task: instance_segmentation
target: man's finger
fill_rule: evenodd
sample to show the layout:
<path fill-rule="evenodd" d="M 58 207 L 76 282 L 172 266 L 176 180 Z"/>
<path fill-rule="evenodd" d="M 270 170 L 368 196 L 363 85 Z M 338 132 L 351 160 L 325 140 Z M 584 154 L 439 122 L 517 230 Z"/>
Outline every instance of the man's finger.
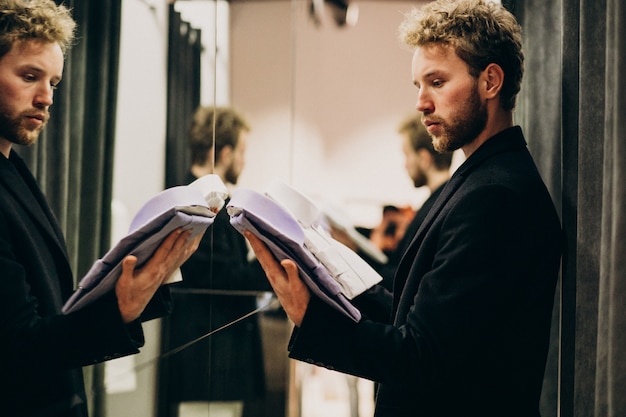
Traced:
<path fill-rule="evenodd" d="M 274 256 L 265 243 L 260 240 L 257 236 L 246 230 L 244 231 L 244 235 L 249 242 L 259 262 L 268 276 L 273 275 L 277 273 L 284 274 L 284 271 Z"/>
<path fill-rule="evenodd" d="M 133 255 L 128 255 L 123 259 L 122 264 L 122 273 L 129 273 L 131 277 L 133 273 L 138 261 L 137 257 Z"/>

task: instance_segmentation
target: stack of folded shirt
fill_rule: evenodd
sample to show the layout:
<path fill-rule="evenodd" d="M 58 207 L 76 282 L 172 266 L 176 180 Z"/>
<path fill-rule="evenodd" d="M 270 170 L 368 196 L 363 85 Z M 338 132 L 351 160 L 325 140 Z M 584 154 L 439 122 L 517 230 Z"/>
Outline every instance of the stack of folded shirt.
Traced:
<path fill-rule="evenodd" d="M 282 182 L 275 180 L 270 184 L 265 195 L 246 189 L 239 189 L 234 192 L 227 206 L 231 224 L 239 231 L 249 230 L 261 239 L 279 260 L 290 259 L 297 264 L 303 280 L 315 295 L 355 321 L 359 321 L 362 315 L 349 301 L 382 280 L 381 276 L 353 251 L 331 237 L 324 226 L 322 213 L 310 199 Z"/>
<path fill-rule="evenodd" d="M 218 176 L 211 174 L 200 178 L 187 186 L 172 187 L 161 192 L 145 203 L 132 220 L 128 235 L 123 238 L 100 259 L 96 261 L 88 272 L 81 280 L 77 289 L 63 307 L 64 314 L 78 310 L 113 289 L 121 273 L 121 261 L 128 255 L 135 255 L 138 259 L 137 266 L 139 267 L 149 259 L 167 236 L 174 230 L 181 228 L 192 231 L 192 236 L 202 233 L 213 223 L 216 214 L 223 206 L 229 192 Z"/>

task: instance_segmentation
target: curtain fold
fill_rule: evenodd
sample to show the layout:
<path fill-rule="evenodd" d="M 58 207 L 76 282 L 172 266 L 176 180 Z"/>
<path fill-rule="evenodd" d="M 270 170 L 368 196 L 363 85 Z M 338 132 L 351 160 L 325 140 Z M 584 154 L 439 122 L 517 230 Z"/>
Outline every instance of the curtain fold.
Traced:
<path fill-rule="evenodd" d="M 511 5 L 523 26 L 525 35 L 526 73 L 517 115 L 528 136 L 529 146 L 560 208 L 567 247 L 557 301 L 559 309 L 555 315 L 552 350 L 558 345 L 558 367 L 554 367 L 554 354 L 549 358 L 542 405 L 542 416 L 581 417 L 616 417 L 626 415 L 626 397 L 622 394 L 626 381 L 626 275 L 626 187 L 624 183 L 626 167 L 625 103 L 626 83 L 622 80 L 626 65 L 626 10 L 622 0 L 561 0 L 554 2 L 535 0 L 512 0 L 504 4 Z"/>
<path fill-rule="evenodd" d="M 167 136 L 166 145 L 166 176 L 165 181 L 166 187 L 184 184 L 187 178 L 191 161 L 191 155 L 188 143 L 189 130 L 193 113 L 200 103 L 201 83 L 201 59 L 202 47 L 200 30 L 192 28 L 190 24 L 182 20 L 180 13 L 176 11 L 173 4 L 169 9 L 168 58 Z"/>
<path fill-rule="evenodd" d="M 166 188 L 187 183 L 191 161 L 191 154 L 188 141 L 190 127 L 193 113 L 200 103 L 201 87 L 201 57 L 202 53 L 201 30 L 192 28 L 190 24 L 182 19 L 181 15 L 172 4 L 169 9 L 168 39 L 167 118 L 166 159 L 165 182 Z M 168 417 L 176 415 L 177 411 L 172 409 L 172 405 L 170 397 L 170 384 L 178 382 L 169 379 L 171 361 L 161 361 L 158 366 L 157 397 L 157 417 Z M 172 348 L 170 339 L 169 320 L 163 320 L 161 324 L 161 352 L 167 352 Z"/>
<path fill-rule="evenodd" d="M 623 75 L 626 70 L 626 8 L 622 0 L 608 0 L 606 10 L 605 74 L 606 82 L 604 92 L 605 98 L 604 115 L 604 137 L 603 204 L 601 229 L 603 233 L 601 245 L 597 355 L 596 366 L 595 416 L 616 417 L 626 415 L 626 397 L 623 392 L 626 385 L 626 315 L 623 310 L 626 303 L 626 189 L 624 180 L 626 173 L 626 120 L 624 116 L 626 109 L 625 92 Z"/>
<path fill-rule="evenodd" d="M 561 199 L 562 189 L 561 164 L 563 156 L 561 150 L 562 127 L 561 122 L 561 41 L 562 21 L 560 1 L 546 2 L 539 0 L 520 1 L 510 0 L 502 3 L 514 14 L 522 25 L 525 56 L 525 73 L 515 112 L 515 122 L 523 127 L 530 151 L 560 213 L 562 209 Z M 560 292 L 556 290 L 551 333 L 551 339 L 543 387 L 540 409 L 542 417 L 556 417 L 558 410 L 559 348 Z"/>
<path fill-rule="evenodd" d="M 60 4 L 64 4 L 70 8 L 77 23 L 77 41 L 66 57 L 63 79 L 55 95 L 49 123 L 38 142 L 30 147 L 19 147 L 18 151 L 24 158 L 38 180 L 65 235 L 75 281 L 79 280 L 87 271 L 96 259 L 102 256 L 110 246 L 113 153 L 117 89 L 121 1 L 76 0 L 66 1 L 56 0 Z M 86 386 L 93 417 L 104 416 L 103 364 L 85 368 Z"/>

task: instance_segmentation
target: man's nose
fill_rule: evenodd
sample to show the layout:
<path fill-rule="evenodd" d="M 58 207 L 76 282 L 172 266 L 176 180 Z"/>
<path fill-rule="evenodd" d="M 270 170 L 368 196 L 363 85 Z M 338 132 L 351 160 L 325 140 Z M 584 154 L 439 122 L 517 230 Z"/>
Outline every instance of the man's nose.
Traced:
<path fill-rule="evenodd" d="M 48 84 L 42 84 L 38 90 L 36 95 L 34 99 L 34 105 L 37 107 L 50 107 L 53 103 L 54 87 Z"/>
<path fill-rule="evenodd" d="M 429 96 L 426 89 L 419 89 L 418 91 L 416 104 L 416 108 L 419 112 L 428 114 L 428 113 L 432 112 L 433 106 L 432 101 Z"/>

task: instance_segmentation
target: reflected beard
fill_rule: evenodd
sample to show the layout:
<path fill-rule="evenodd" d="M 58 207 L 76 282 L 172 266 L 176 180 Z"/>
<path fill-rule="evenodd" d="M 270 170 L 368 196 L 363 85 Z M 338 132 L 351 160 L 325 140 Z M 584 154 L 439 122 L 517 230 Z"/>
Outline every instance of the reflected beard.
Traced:
<path fill-rule="evenodd" d="M 224 174 L 224 180 L 229 183 L 236 185 L 238 180 L 238 174 L 234 168 L 234 164 L 230 164 L 232 165 L 228 166 Z"/>
<path fill-rule="evenodd" d="M 420 170 L 418 170 L 415 174 L 413 178 L 413 183 L 415 188 L 418 188 L 423 186 L 427 184 L 426 175 Z"/>
<path fill-rule="evenodd" d="M 0 137 L 1 137 L 13 143 L 20 145 L 29 146 L 35 143 L 41 131 L 46 123 L 44 122 L 41 126 L 34 129 L 27 129 L 22 125 L 23 119 L 21 115 L 15 118 L 11 117 L 4 107 L 0 107 Z"/>
<path fill-rule="evenodd" d="M 441 121 L 444 133 L 439 137 L 433 139 L 433 145 L 436 151 L 442 153 L 455 151 L 470 143 L 475 140 L 484 129 L 487 122 L 487 112 L 486 103 L 481 103 L 476 84 L 474 90 L 466 103 L 455 116 L 452 124 Z"/>

